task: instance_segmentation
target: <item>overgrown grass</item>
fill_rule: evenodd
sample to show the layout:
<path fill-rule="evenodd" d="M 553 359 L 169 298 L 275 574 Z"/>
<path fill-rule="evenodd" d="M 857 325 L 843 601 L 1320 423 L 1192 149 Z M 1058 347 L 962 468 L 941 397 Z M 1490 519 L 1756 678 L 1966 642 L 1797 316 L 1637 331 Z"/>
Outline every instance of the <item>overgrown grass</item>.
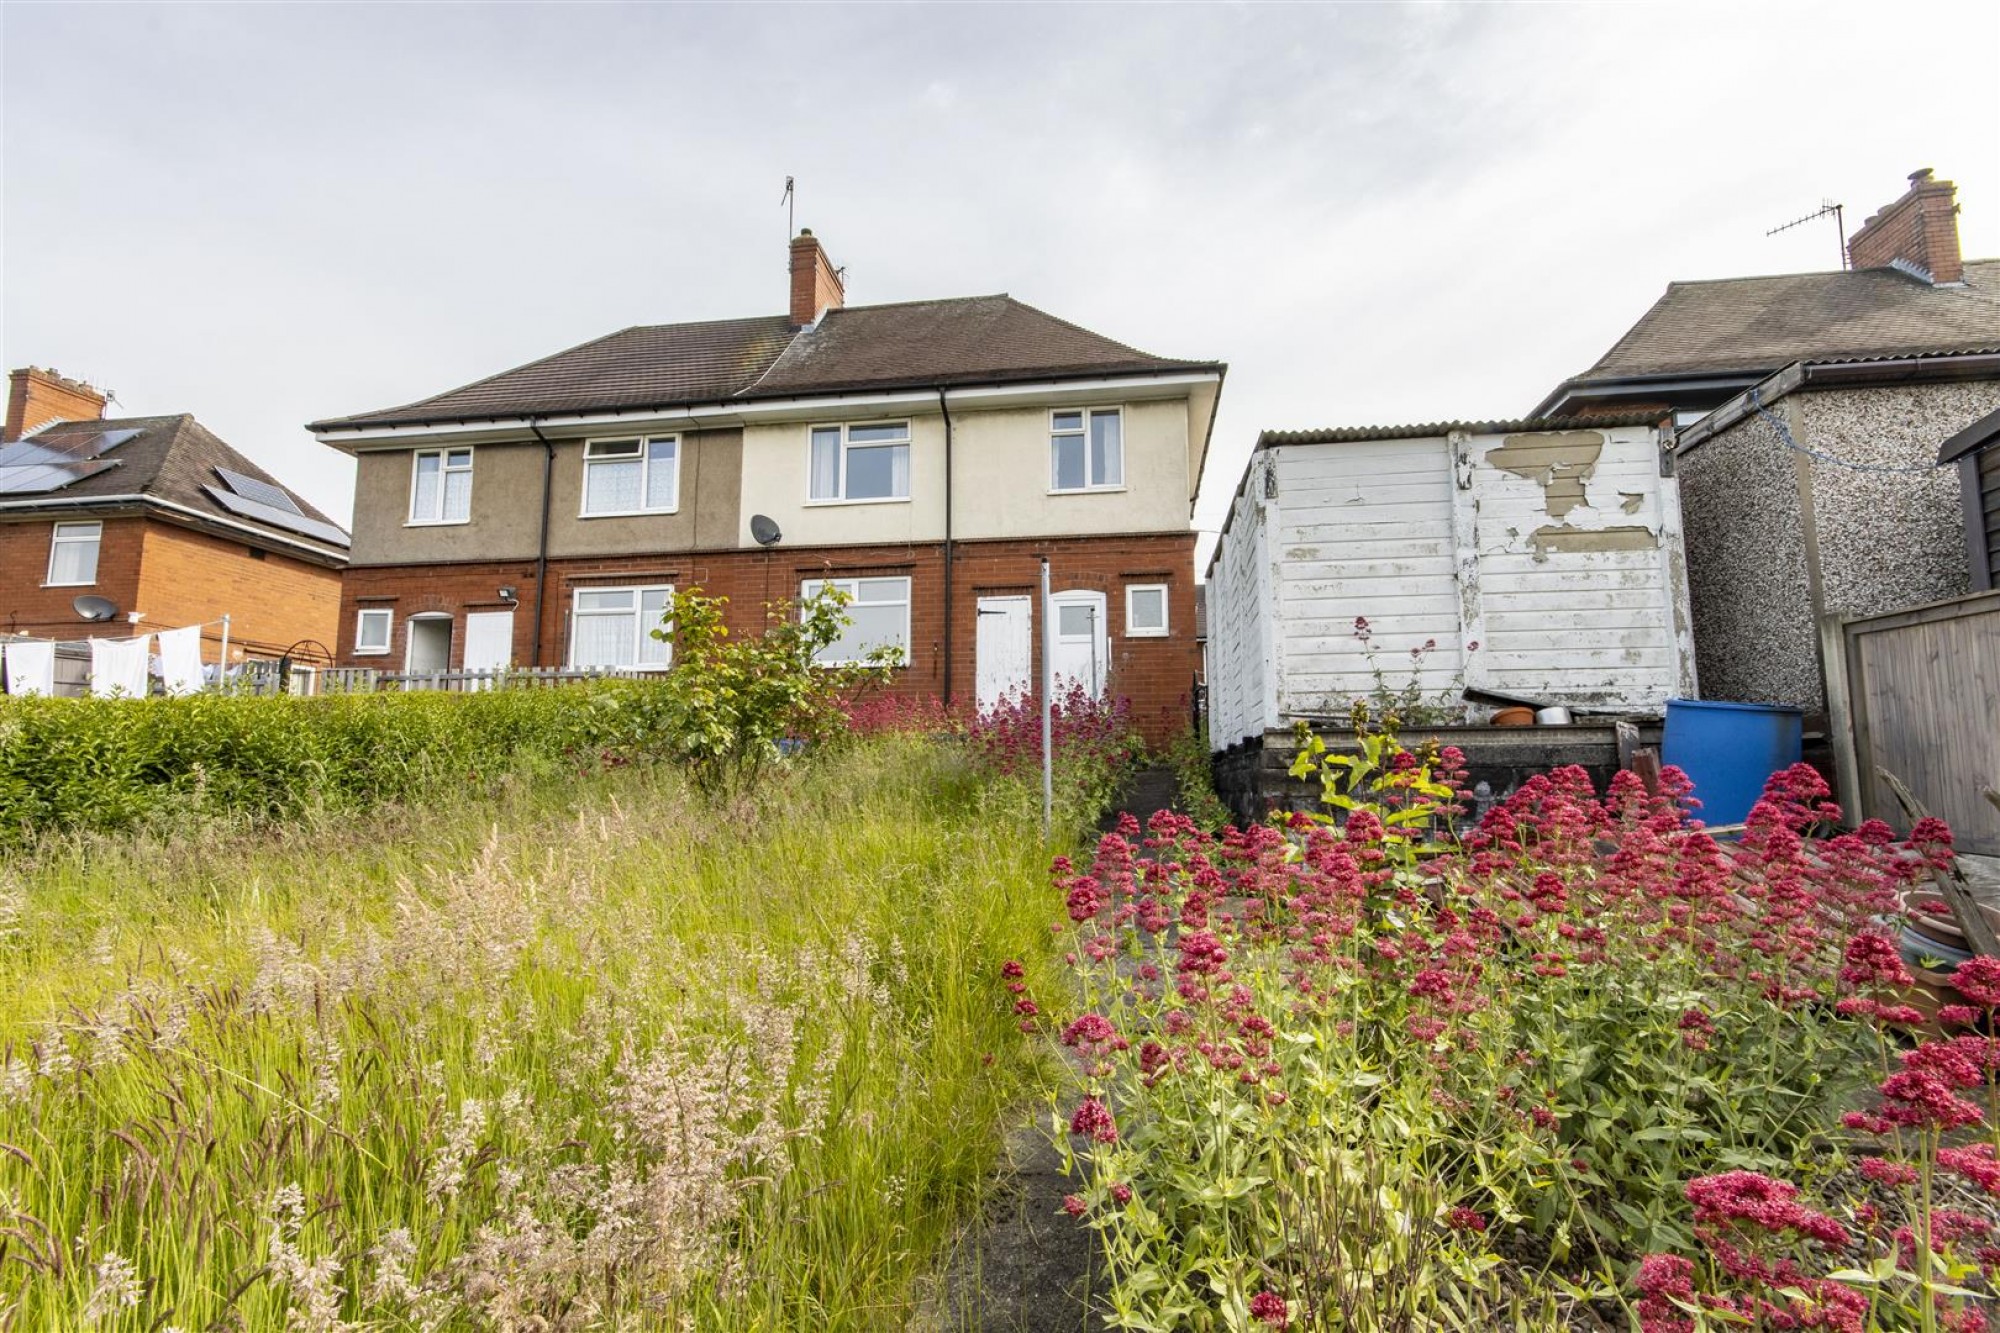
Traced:
<path fill-rule="evenodd" d="M 582 1327 L 877 1328 L 901 1323 L 917 1278 L 976 1202 L 1006 1116 L 1038 1075 L 991 983 L 1002 959 L 1047 957 L 1046 848 L 1019 793 L 979 776 L 952 749 L 886 736 L 809 768 L 755 810 L 714 817 L 666 771 L 631 769 L 351 822 L 327 816 L 288 835 L 206 824 L 197 840 L 71 835 L 14 860 L 0 886 L 0 1327 L 105 1329 Z"/>

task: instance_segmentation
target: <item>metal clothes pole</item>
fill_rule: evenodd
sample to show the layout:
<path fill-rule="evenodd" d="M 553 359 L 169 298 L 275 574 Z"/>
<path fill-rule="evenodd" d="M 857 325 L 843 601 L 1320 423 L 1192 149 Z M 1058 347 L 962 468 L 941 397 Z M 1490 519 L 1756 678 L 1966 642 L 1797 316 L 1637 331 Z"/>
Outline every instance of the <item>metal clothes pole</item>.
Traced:
<path fill-rule="evenodd" d="M 226 613 L 221 619 L 221 635 L 219 651 L 218 690 L 227 690 L 227 669 L 230 623 L 230 616 Z"/>
<path fill-rule="evenodd" d="M 1053 758 L 1052 713 L 1054 632 L 1051 610 L 1049 560 L 1045 556 L 1041 560 L 1041 615 L 1043 630 L 1041 684 L 1041 710 L 1043 789 L 1043 828 L 1045 839 L 1050 835 L 1052 827 L 1053 783 Z"/>

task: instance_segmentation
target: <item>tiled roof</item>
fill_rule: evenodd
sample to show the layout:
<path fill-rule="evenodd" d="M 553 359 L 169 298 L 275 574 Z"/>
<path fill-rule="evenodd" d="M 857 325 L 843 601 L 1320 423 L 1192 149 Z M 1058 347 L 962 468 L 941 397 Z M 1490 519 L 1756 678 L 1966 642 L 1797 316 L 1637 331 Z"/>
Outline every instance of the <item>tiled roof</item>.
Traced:
<path fill-rule="evenodd" d="M 630 328 L 457 389 L 402 406 L 314 422 L 315 430 L 656 408 L 893 388 L 1220 368 L 1217 363 L 1155 358 L 1002 295 L 843 308 L 830 312 L 814 327 L 796 331 L 785 316 Z"/>
<path fill-rule="evenodd" d="M 1801 360 L 1872 358 L 1966 350 L 2000 344 L 2000 259 L 1966 262 L 1964 286 L 1934 286 L 1890 268 L 1671 283 L 1663 296 L 1593 367 L 1569 383 L 1654 375 L 1767 372 Z"/>
<path fill-rule="evenodd" d="M 1472 422 L 1452 421 L 1400 425 L 1351 427 L 1261 432 L 1256 445 L 1260 447 L 1330 443 L 1353 443 L 1382 440 L 1438 438 L 1456 431 L 1472 435 L 1604 429 L 1623 426 L 1658 426 L 1664 418 L 1658 410 L 1587 417 L 1537 418 Z"/>
<path fill-rule="evenodd" d="M 231 489 L 215 469 L 223 468 L 282 490 L 308 520 L 340 530 L 332 520 L 187 414 L 55 423 L 31 433 L 31 440 L 56 442 L 71 434 L 133 430 L 139 433 L 100 455 L 115 465 L 47 493 L 0 496 L 7 501 L 72 501 L 91 498 L 139 495 L 156 498 L 227 523 L 254 527 L 288 542 L 305 540 L 337 552 L 347 544 L 311 536 L 232 511 L 213 497 L 208 488 Z"/>

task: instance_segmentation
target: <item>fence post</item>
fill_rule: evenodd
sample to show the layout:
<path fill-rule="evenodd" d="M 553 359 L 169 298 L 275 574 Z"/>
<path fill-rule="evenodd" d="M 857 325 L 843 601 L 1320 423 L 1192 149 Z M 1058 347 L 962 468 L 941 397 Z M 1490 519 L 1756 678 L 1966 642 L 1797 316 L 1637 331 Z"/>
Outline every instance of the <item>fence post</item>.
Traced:
<path fill-rule="evenodd" d="M 1820 654 L 1825 687 L 1829 740 L 1834 759 L 1837 797 L 1850 828 L 1868 818 L 1863 796 L 1868 778 L 1861 767 L 1856 735 L 1853 687 L 1848 668 L 1845 620 L 1840 613 L 1827 613 L 1819 619 Z"/>

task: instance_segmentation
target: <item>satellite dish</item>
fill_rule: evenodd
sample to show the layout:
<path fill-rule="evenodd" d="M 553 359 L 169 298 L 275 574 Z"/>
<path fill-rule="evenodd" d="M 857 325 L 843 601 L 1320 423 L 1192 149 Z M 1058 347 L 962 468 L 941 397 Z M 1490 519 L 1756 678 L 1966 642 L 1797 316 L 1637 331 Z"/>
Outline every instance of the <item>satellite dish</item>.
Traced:
<path fill-rule="evenodd" d="M 118 613 L 118 607 L 110 600 L 101 596 L 89 595 L 81 595 L 73 599 L 73 608 L 81 619 L 91 622 L 102 622 L 112 620 Z"/>
<path fill-rule="evenodd" d="M 775 521 L 763 514 L 753 514 L 750 520 L 750 531 L 755 541 L 762 546 L 768 547 L 780 542 L 782 535 L 781 530 Z"/>

